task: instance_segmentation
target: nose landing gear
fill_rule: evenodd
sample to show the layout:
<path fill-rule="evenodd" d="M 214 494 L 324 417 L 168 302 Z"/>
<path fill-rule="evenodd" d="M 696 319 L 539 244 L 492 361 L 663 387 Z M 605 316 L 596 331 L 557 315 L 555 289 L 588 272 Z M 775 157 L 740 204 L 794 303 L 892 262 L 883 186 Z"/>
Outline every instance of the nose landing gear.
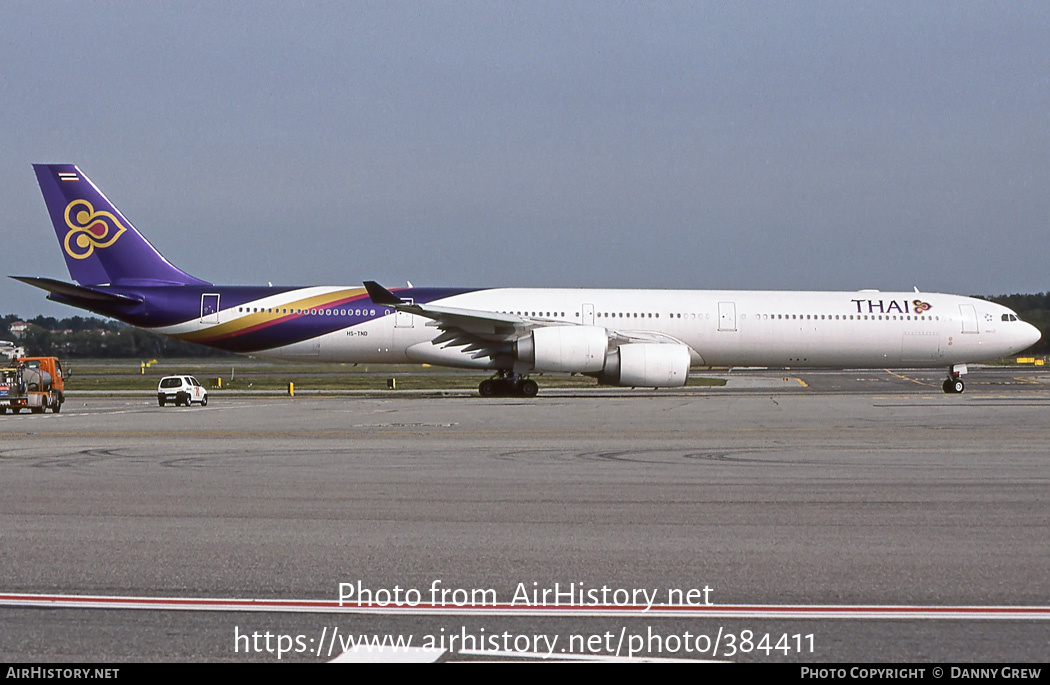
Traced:
<path fill-rule="evenodd" d="M 965 385 L 961 378 L 962 374 L 966 373 L 966 365 L 956 365 L 949 368 L 949 375 L 942 385 L 943 393 L 952 394 L 959 394 L 964 391 Z"/>

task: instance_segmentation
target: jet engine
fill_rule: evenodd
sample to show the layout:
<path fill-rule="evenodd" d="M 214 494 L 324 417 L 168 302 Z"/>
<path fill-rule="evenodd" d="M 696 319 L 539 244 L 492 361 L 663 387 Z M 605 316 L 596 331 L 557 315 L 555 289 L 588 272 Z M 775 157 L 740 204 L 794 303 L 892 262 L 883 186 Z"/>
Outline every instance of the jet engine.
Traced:
<path fill-rule="evenodd" d="M 690 353 L 688 347 L 680 344 L 644 343 L 629 343 L 609 351 L 605 359 L 603 370 L 596 375 L 601 384 L 634 387 L 681 387 L 685 385 L 690 367 Z"/>
<path fill-rule="evenodd" d="M 588 326 L 549 326 L 533 330 L 529 335 L 518 340 L 515 344 L 514 355 L 516 359 L 529 363 L 537 371 L 589 373 L 600 372 L 604 367 L 608 345 L 608 335 L 604 327 Z"/>
<path fill-rule="evenodd" d="M 528 364 L 536 371 L 581 373 L 594 376 L 603 384 L 633 387 L 680 387 L 685 385 L 691 361 L 689 348 L 683 344 L 663 343 L 629 343 L 610 350 L 606 328 L 594 326 L 551 326 L 534 329 L 529 335 L 514 343 L 514 358 Z"/>

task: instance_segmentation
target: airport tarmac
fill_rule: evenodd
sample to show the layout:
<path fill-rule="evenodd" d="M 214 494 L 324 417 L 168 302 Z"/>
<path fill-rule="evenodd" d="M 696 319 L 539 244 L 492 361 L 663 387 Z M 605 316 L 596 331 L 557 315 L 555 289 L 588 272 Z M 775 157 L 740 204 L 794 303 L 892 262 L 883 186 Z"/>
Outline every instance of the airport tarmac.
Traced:
<path fill-rule="evenodd" d="M 449 658 L 504 658 L 494 647 L 556 657 L 625 655 L 739 661 L 1042 662 L 1050 651 L 1050 421 L 1050 373 L 1040 369 L 973 369 L 962 396 L 941 393 L 942 371 L 733 370 L 726 387 L 655 391 L 621 389 L 543 390 L 537 399 L 488 399 L 461 394 L 277 397 L 213 396 L 208 408 L 157 407 L 155 397 L 72 396 L 61 414 L 0 416 L 0 657 L 6 661 L 278 661 L 314 661 L 329 661 L 352 635 L 445 639 Z M 337 605 L 342 584 L 371 592 L 371 606 Z M 532 602 L 545 589 L 549 603 Z"/>

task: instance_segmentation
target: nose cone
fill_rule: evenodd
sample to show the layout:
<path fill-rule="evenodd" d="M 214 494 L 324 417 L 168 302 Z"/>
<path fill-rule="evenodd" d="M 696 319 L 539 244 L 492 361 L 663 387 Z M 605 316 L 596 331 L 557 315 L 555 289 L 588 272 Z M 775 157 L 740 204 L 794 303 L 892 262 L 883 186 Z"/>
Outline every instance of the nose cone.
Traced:
<path fill-rule="evenodd" d="M 1042 338 L 1041 333 L 1038 328 L 1026 322 L 1021 322 L 1023 325 L 1023 329 L 1020 333 L 1021 343 L 1022 345 L 1021 350 L 1026 349 L 1038 342 Z"/>

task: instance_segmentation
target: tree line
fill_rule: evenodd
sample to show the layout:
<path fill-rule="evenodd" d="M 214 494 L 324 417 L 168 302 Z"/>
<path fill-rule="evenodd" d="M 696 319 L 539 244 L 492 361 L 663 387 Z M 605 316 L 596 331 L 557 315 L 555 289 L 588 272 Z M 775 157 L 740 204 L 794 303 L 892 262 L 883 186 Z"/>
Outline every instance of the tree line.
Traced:
<path fill-rule="evenodd" d="M 38 316 L 25 322 L 29 325 L 21 338 L 12 333 L 8 327 L 21 319 L 14 315 L 5 315 L 0 320 L 0 340 L 8 340 L 24 346 L 29 354 L 35 356 L 57 356 L 65 358 L 160 358 L 187 357 L 231 357 L 235 354 L 196 344 L 178 340 L 140 329 L 112 320 L 93 317 L 76 316 L 59 319 L 46 316 Z M 1050 292 L 1035 294 L 1015 294 L 981 298 L 1012 308 L 1023 320 L 1036 326 L 1042 333 L 1042 339 L 1027 352 L 1034 355 L 1050 355 Z"/>
<path fill-rule="evenodd" d="M 10 326 L 21 319 L 13 314 L 0 318 L 0 338 L 24 347 L 30 356 L 57 356 L 63 358 L 129 358 L 142 359 L 186 357 L 229 357 L 238 356 L 233 353 L 167 337 L 112 320 L 79 316 L 57 319 L 53 317 L 40 316 L 24 321 L 29 325 L 20 338 L 10 331 Z"/>

